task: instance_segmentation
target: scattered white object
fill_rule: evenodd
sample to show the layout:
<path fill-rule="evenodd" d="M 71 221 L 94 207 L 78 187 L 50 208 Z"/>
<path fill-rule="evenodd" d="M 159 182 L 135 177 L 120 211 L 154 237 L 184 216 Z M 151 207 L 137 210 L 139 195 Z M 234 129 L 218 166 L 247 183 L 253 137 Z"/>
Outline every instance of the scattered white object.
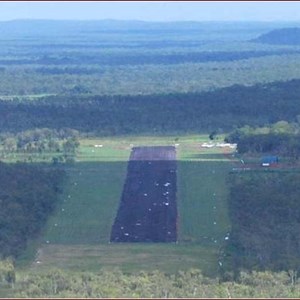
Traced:
<path fill-rule="evenodd" d="M 203 148 L 211 148 L 215 146 L 215 144 L 204 143 L 200 146 Z"/>
<path fill-rule="evenodd" d="M 167 206 L 170 204 L 167 202 L 164 204 Z"/>
<path fill-rule="evenodd" d="M 155 185 L 158 186 L 159 186 L 159 183 L 156 182 Z"/>
<path fill-rule="evenodd" d="M 48 244 L 51 242 L 48 240 L 45 242 Z"/>
<path fill-rule="evenodd" d="M 62 208 L 62 211 L 64 211 L 66 210 Z"/>
<path fill-rule="evenodd" d="M 124 228 L 122 225 L 121 229 L 123 230 Z"/>
<path fill-rule="evenodd" d="M 138 226 L 141 226 L 141 223 L 138 222 L 134 225 Z"/>
<path fill-rule="evenodd" d="M 145 193 L 144 192 L 144 196 L 147 196 L 149 194 Z"/>
<path fill-rule="evenodd" d="M 223 143 L 218 143 L 217 142 L 216 147 L 222 147 L 220 148 L 228 147 L 233 149 L 234 148 L 238 145 L 237 144 Z"/>
<path fill-rule="evenodd" d="M 228 240 L 230 238 L 227 236 L 226 235 L 225 240 Z"/>
<path fill-rule="evenodd" d="M 68 195 L 68 198 L 71 198 L 71 195 Z"/>
<path fill-rule="evenodd" d="M 55 222 L 54 226 L 58 226 L 57 222 L 56 224 Z"/>
<path fill-rule="evenodd" d="M 93 145 L 95 146 L 93 147 L 100 148 L 104 146 L 100 144 L 96 144 L 97 145 Z"/>
<path fill-rule="evenodd" d="M 38 264 L 42 263 L 38 260 L 38 261 L 35 262 Z"/>
<path fill-rule="evenodd" d="M 176 143 L 175 146 L 176 147 L 177 147 L 181 144 Z"/>
<path fill-rule="evenodd" d="M 216 225 L 218 223 L 215 222 L 212 224 Z"/>
<path fill-rule="evenodd" d="M 170 236 L 171 232 L 170 231 L 167 232 Z"/>
<path fill-rule="evenodd" d="M 220 266 L 222 266 L 222 262 L 218 261 L 220 262 L 218 262 Z"/>
<path fill-rule="evenodd" d="M 169 186 L 171 183 L 168 182 L 164 184 L 165 187 Z"/>
<path fill-rule="evenodd" d="M 149 208 L 148 211 L 151 211 L 153 209 Z"/>
<path fill-rule="evenodd" d="M 129 236 L 129 233 L 124 233 L 125 236 Z"/>
<path fill-rule="evenodd" d="M 217 243 L 217 240 L 214 240 L 214 243 Z"/>

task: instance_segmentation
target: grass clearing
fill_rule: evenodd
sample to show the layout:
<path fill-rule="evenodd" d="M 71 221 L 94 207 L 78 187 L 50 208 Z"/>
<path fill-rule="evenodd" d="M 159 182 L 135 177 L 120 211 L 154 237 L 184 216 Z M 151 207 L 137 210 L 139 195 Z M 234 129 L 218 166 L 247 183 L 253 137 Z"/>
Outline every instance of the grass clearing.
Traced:
<path fill-rule="evenodd" d="M 31 268 L 32 272 L 39 272 L 54 267 L 61 267 L 68 270 L 100 272 L 101 268 L 108 269 L 119 268 L 126 272 L 136 272 L 140 270 L 160 270 L 169 273 L 174 273 L 180 270 L 187 270 L 193 268 L 200 268 L 205 273 L 212 276 L 216 274 L 217 270 L 217 266 L 216 261 L 218 253 L 209 247 L 201 247 L 194 245 L 189 246 L 178 244 L 141 244 L 104 244 L 90 245 L 86 244 L 66 245 L 50 245 L 43 247 L 40 256 L 41 264 L 33 264 Z"/>
<path fill-rule="evenodd" d="M 119 198 L 122 191 L 124 179 L 126 175 L 126 162 L 85 162 L 77 163 L 68 169 L 69 179 L 68 184 L 62 196 L 62 201 L 58 211 L 49 221 L 47 228 L 44 235 L 44 242 L 68 244 L 84 243 L 91 244 L 102 242 L 108 242 L 111 227 L 119 202 Z"/>
<path fill-rule="evenodd" d="M 207 244 L 216 247 L 221 246 L 224 240 L 225 235 L 230 229 L 226 202 L 227 192 L 225 180 L 227 174 L 230 169 L 230 163 L 222 161 L 210 161 L 190 162 L 180 161 L 178 175 L 178 208 L 180 216 L 179 223 L 179 241 L 186 242 L 195 242 L 201 244 Z"/>
<path fill-rule="evenodd" d="M 78 155 L 75 163 L 67 168 L 68 178 L 57 212 L 49 220 L 47 226 L 38 241 L 32 241 L 29 246 L 28 251 L 19 259 L 18 264 L 21 269 L 30 266 L 32 270 L 37 271 L 53 267 L 75 270 L 86 270 L 97 271 L 101 268 L 110 268 L 117 267 L 127 272 L 132 272 L 144 269 L 157 269 L 167 272 L 173 272 L 197 267 L 210 275 L 216 275 L 218 267 L 218 253 L 223 244 L 225 235 L 230 228 L 227 210 L 225 178 L 231 167 L 230 162 L 224 156 L 221 148 L 201 149 L 201 143 L 208 140 L 208 135 L 202 136 L 166 137 L 128 137 L 89 139 L 82 140 Z M 110 231 L 116 214 L 126 176 L 128 158 L 132 146 L 173 145 L 177 144 L 178 171 L 177 175 L 178 185 L 177 196 L 179 216 L 178 244 L 109 244 Z"/>

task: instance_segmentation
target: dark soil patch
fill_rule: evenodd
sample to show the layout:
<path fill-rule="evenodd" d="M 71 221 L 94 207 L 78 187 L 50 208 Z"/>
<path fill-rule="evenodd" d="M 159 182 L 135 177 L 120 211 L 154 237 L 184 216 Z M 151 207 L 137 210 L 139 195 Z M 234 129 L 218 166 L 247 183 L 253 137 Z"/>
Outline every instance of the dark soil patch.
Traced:
<path fill-rule="evenodd" d="M 128 171 L 118 212 L 112 229 L 110 241 L 113 242 L 177 242 L 177 230 L 176 226 L 177 218 L 176 190 L 176 152 L 175 147 L 169 146 L 166 147 L 158 146 L 156 147 L 136 147 L 132 149 L 130 160 L 128 164 Z"/>

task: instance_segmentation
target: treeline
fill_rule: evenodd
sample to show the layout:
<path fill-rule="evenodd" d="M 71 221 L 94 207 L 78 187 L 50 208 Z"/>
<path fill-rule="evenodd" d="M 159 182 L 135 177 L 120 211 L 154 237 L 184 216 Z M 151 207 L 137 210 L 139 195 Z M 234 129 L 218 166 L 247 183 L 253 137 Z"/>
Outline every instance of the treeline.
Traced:
<path fill-rule="evenodd" d="M 297 160 L 300 155 L 300 119 L 298 115 L 297 122 L 288 123 L 287 121 L 280 121 L 269 126 L 259 127 L 256 128 L 247 126 L 237 129 L 230 133 L 225 139 L 228 142 L 233 143 L 237 143 L 237 149 L 240 154 L 249 153 L 255 154 L 256 153 L 271 153 L 292 158 Z"/>
<path fill-rule="evenodd" d="M 0 134 L 0 146 L 2 146 L 2 151 L 4 154 L 13 152 L 34 153 L 43 153 L 47 152 L 66 153 L 71 154 L 75 152 L 79 145 L 78 137 L 80 136 L 79 132 L 73 129 L 66 128 L 57 130 L 53 130 L 46 128 L 38 128 L 36 129 L 28 130 L 20 132 L 16 134 L 10 133 L 4 133 Z"/>
<path fill-rule="evenodd" d="M 48 96 L 37 101 L 26 102 L 19 99 L 12 101 L 0 101 L 0 127 L 2 132 L 16 132 L 36 128 L 48 128 L 52 129 L 71 128 L 83 132 L 92 132 L 98 135 L 108 135 L 150 133 L 155 134 L 177 132 L 204 132 L 215 130 L 231 130 L 235 127 L 240 127 L 248 124 L 252 126 L 259 126 L 276 122 L 280 120 L 294 121 L 300 113 L 300 79 L 286 82 L 279 82 L 263 85 L 262 84 L 250 87 L 236 86 L 217 90 L 213 92 L 160 95 L 136 96 Z"/>
<path fill-rule="evenodd" d="M 300 218 L 300 205 L 299 201 L 300 195 L 300 172 L 288 172 L 284 171 L 280 172 L 250 172 L 238 172 L 230 174 L 228 180 L 230 191 L 228 199 L 230 216 L 232 229 L 227 249 L 227 261 L 234 271 L 238 271 L 243 269 L 254 270 L 271 270 L 275 271 L 288 270 L 300 271 L 300 242 L 299 238 Z"/>
<path fill-rule="evenodd" d="M 171 64 L 194 63 L 217 62 L 222 62 L 242 60 L 252 58 L 276 55 L 299 54 L 299 51 L 293 50 L 278 50 L 276 51 L 213 51 L 193 52 L 173 54 L 152 54 L 132 53 L 123 54 L 118 52 L 117 54 L 111 53 L 106 54 L 104 53 L 91 55 L 89 56 L 82 54 L 75 57 L 65 54 L 58 57 L 55 55 L 43 55 L 37 58 L 30 59 L 30 57 L 21 59 L 11 58 L 13 59 L 0 59 L 0 66 L 23 65 L 64 65 L 91 65 L 95 64 L 100 65 L 116 66 L 120 65 L 132 65 L 155 64 Z"/>
<path fill-rule="evenodd" d="M 62 191 L 62 186 L 64 179 L 64 171 L 57 169 L 46 169 L 42 167 L 24 164 L 5 164 L 0 162 L 0 257 L 17 256 L 25 249 L 28 239 L 35 237 L 43 227 L 48 217 L 54 210 L 58 200 L 58 196 Z"/>
<path fill-rule="evenodd" d="M 73 163 L 74 161 L 77 150 L 80 144 L 79 139 L 80 133 L 75 130 L 67 128 L 57 130 L 45 128 L 28 130 L 15 133 L 8 132 L 0 133 L 0 159 L 8 160 L 11 159 L 24 162 L 45 161 L 51 161 L 55 164 L 60 163 Z"/>
<path fill-rule="evenodd" d="M 119 270 L 105 271 L 100 269 L 98 273 L 82 272 L 68 272 L 57 269 L 53 269 L 42 272 L 34 272 L 22 274 L 16 274 L 16 282 L 12 283 L 6 283 L 6 297 L 29 298 L 46 298 L 50 297 L 69 298 L 253 298 L 298 298 L 300 295 L 300 283 L 296 273 L 290 272 L 281 272 L 277 273 L 265 272 L 242 272 L 236 281 L 221 281 L 220 278 L 209 278 L 203 275 L 200 270 L 194 269 L 186 271 L 180 271 L 174 274 L 166 274 L 159 271 L 141 271 L 137 273 L 129 274 L 124 273 Z M 11 267 L 6 261 L 5 274 L 11 274 L 7 277 L 10 279 L 14 275 Z"/>

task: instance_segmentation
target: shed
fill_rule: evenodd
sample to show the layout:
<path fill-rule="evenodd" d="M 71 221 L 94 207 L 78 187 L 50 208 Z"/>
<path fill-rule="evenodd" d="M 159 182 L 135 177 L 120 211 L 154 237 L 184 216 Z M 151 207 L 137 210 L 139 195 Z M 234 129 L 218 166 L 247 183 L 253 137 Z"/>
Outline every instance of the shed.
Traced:
<path fill-rule="evenodd" d="M 279 161 L 278 156 L 264 156 L 266 157 L 262 157 L 261 161 L 261 165 L 263 166 L 267 166 L 265 167 L 273 165 L 278 164 Z"/>

